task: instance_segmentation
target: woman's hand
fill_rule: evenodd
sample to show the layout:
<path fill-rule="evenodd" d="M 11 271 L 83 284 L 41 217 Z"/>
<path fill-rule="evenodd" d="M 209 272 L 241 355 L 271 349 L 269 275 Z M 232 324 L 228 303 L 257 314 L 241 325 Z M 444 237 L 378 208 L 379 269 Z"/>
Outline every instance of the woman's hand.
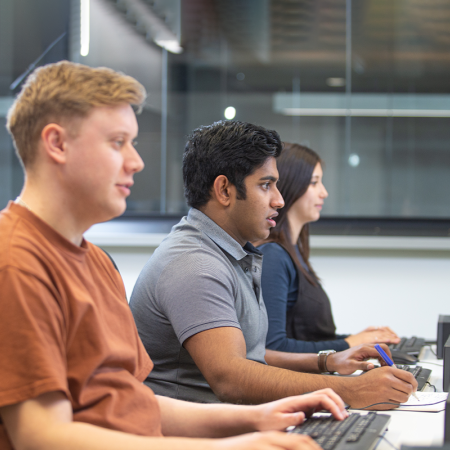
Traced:
<path fill-rule="evenodd" d="M 357 334 L 349 336 L 345 339 L 351 348 L 352 347 L 362 344 L 369 344 L 384 343 L 388 344 L 393 343 L 395 344 L 401 341 L 396 333 L 388 327 L 376 327 L 372 326 L 367 328 L 361 332 Z"/>
<path fill-rule="evenodd" d="M 317 411 L 324 409 L 331 412 L 337 420 L 342 420 L 348 416 L 344 403 L 340 397 L 330 388 L 320 390 L 307 394 L 289 397 L 276 401 L 252 407 L 255 421 L 254 424 L 254 429 L 259 431 L 274 430 L 284 430 L 290 426 L 295 426 L 303 423 L 305 417 L 310 415 Z"/>

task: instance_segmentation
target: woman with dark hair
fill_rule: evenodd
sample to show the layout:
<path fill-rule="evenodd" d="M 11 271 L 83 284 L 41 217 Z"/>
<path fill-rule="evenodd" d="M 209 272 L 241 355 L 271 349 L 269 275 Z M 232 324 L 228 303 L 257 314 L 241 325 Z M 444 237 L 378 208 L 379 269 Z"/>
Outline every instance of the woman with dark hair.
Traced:
<path fill-rule="evenodd" d="M 322 160 L 313 150 L 301 145 L 285 143 L 283 151 L 277 161 L 279 176 L 278 186 L 286 205 L 281 209 L 269 236 L 259 248 L 264 254 L 262 277 L 262 291 L 269 318 L 269 329 L 267 337 L 266 348 L 288 352 L 317 352 L 325 349 L 338 351 L 364 343 L 399 343 L 399 337 L 388 327 L 370 327 L 357 334 L 351 335 L 337 335 L 329 299 L 309 261 L 309 222 L 318 221 L 324 201 L 328 194 L 322 182 Z"/>

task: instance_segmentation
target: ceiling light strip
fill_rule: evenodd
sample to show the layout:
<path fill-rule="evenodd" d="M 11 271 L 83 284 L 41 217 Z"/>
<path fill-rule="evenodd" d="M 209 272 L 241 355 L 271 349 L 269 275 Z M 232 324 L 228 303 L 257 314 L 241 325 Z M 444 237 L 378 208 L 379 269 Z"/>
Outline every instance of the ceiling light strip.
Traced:
<path fill-rule="evenodd" d="M 441 118 L 450 117 L 450 110 L 438 110 L 406 109 L 356 109 L 334 108 L 285 108 L 281 111 L 284 115 L 293 116 L 347 116 L 370 117 L 436 117 L 434 118 L 443 117 Z"/>
<path fill-rule="evenodd" d="M 89 54 L 90 36 L 90 0 L 80 0 L 80 55 L 85 57 Z"/>

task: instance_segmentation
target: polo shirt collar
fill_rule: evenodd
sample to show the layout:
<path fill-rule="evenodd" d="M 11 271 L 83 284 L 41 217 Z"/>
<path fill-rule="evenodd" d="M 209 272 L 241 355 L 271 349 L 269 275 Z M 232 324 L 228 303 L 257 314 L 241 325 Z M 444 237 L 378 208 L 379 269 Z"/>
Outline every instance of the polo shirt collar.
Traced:
<path fill-rule="evenodd" d="M 187 218 L 187 221 L 207 235 L 212 240 L 221 248 L 237 260 L 240 260 L 249 254 L 254 254 L 261 255 L 263 254 L 249 242 L 243 247 L 224 230 L 210 218 L 199 210 L 194 208 L 190 208 Z"/>

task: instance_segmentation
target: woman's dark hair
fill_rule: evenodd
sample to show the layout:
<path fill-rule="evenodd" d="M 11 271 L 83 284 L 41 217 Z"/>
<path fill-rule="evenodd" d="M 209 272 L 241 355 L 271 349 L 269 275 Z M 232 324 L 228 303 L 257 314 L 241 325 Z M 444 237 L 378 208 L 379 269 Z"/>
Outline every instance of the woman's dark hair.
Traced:
<path fill-rule="evenodd" d="M 246 193 L 244 179 L 264 164 L 268 157 L 278 157 L 282 150 L 281 139 L 276 131 L 268 130 L 260 126 L 238 121 L 221 121 L 208 126 L 203 126 L 193 131 L 185 147 L 183 159 L 183 175 L 185 196 L 189 206 L 196 208 L 203 206 L 210 200 L 212 187 L 215 179 L 220 175 L 224 175 L 236 187 L 238 199 L 246 199 Z"/>
<path fill-rule="evenodd" d="M 274 242 L 279 244 L 288 252 L 295 264 L 298 270 L 302 272 L 311 284 L 316 285 L 319 279 L 312 268 L 309 262 L 310 249 L 309 246 L 309 224 L 305 224 L 302 228 L 297 244 L 298 249 L 309 271 L 305 270 L 297 257 L 294 245 L 292 244 L 290 227 L 288 222 L 287 213 L 294 203 L 305 194 L 311 182 L 312 175 L 317 163 L 322 163 L 322 161 L 316 153 L 308 147 L 293 143 L 284 143 L 283 151 L 281 155 L 277 160 L 277 166 L 279 174 L 279 181 L 277 186 L 285 202 L 284 208 L 280 209 L 278 217 L 276 219 L 277 225 L 271 229 L 269 237 L 263 242 Z"/>

